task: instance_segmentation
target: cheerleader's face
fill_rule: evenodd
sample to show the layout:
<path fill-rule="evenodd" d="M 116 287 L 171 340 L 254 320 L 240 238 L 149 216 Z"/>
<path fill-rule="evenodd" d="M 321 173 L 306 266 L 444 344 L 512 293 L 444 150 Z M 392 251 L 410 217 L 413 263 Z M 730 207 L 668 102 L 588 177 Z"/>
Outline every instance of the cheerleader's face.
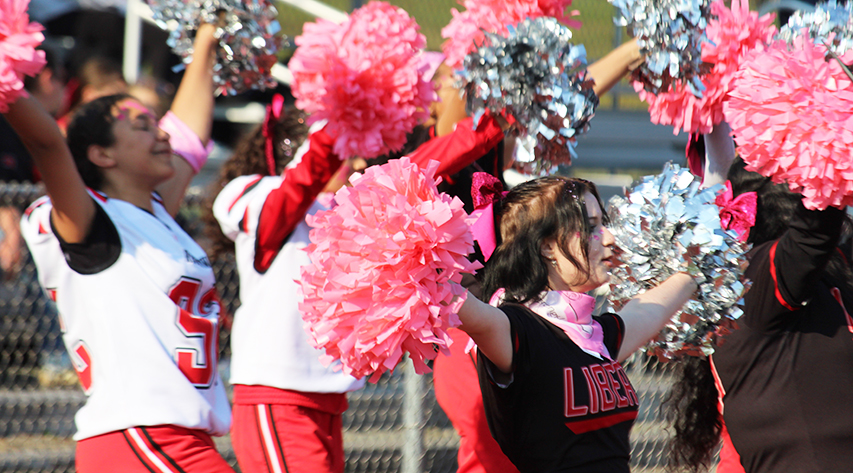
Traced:
<path fill-rule="evenodd" d="M 549 269 L 549 285 L 552 290 L 568 290 L 581 293 L 590 291 L 610 281 L 610 272 L 616 261 L 612 251 L 614 240 L 612 233 L 603 225 L 603 213 L 596 198 L 590 193 L 586 193 L 584 198 L 589 220 L 588 224 L 591 231 L 589 238 L 588 259 L 585 260 L 581 247 L 583 240 L 578 232 L 571 240 L 568 250 L 577 261 L 586 261 L 587 268 L 577 268 L 559 249 L 555 240 L 549 240 L 546 244 L 543 253 L 548 259 L 555 261 L 556 265 L 552 262 Z M 587 277 L 584 269 L 588 269 L 589 276 Z"/>
<path fill-rule="evenodd" d="M 159 128 L 157 120 L 153 113 L 139 102 L 133 99 L 125 99 L 116 104 L 113 111 L 116 120 L 113 126 L 114 144 L 108 148 L 115 163 L 115 169 L 132 176 L 140 181 L 149 182 L 155 186 L 171 177 L 174 173 L 173 157 L 168 134 Z"/>

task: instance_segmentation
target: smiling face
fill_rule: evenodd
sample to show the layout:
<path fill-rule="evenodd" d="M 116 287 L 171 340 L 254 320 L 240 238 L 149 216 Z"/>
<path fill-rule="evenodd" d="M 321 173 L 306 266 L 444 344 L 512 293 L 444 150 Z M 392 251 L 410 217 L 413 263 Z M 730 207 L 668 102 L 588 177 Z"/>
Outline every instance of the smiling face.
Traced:
<path fill-rule="evenodd" d="M 612 248 L 614 241 L 614 237 L 604 224 L 604 215 L 598 201 L 592 193 L 586 192 L 584 196 L 588 227 L 590 231 L 586 259 L 582 250 L 583 239 L 580 231 L 570 237 L 567 250 L 575 260 L 587 266 L 579 268 L 560 249 L 556 239 L 550 237 L 543 245 L 543 256 L 552 261 L 549 271 L 549 285 L 552 290 L 570 290 L 576 292 L 588 292 L 610 281 L 610 271 L 615 263 Z"/>
<path fill-rule="evenodd" d="M 112 145 L 104 149 L 116 164 L 112 169 L 124 173 L 131 173 L 134 178 L 157 185 L 171 177 L 174 173 L 169 135 L 160 129 L 156 118 L 151 111 L 134 99 L 127 98 L 116 103 L 111 112 L 115 120 L 112 129 L 114 140 Z"/>

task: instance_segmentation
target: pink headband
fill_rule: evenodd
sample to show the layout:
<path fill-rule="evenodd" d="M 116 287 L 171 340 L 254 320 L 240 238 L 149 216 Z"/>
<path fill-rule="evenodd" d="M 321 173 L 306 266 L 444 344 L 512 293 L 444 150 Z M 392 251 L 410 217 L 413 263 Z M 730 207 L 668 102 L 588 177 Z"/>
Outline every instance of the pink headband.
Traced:
<path fill-rule="evenodd" d="M 275 140 L 275 125 L 280 119 L 284 103 L 284 97 L 279 94 L 274 94 L 271 104 L 266 107 L 266 114 L 262 129 L 265 140 L 265 154 L 268 170 L 270 175 L 276 175 L 276 165 L 274 152 Z"/>

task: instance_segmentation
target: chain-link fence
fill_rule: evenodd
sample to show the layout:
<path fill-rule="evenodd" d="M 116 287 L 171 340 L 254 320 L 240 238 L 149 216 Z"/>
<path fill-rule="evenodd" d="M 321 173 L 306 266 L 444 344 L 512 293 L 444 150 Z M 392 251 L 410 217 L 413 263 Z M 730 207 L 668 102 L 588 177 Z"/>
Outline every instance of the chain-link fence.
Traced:
<path fill-rule="evenodd" d="M 34 266 L 25 248 L 21 248 L 22 265 L 15 275 L 6 274 L 0 288 L 0 441 L 0 472 L 73 472 L 74 442 L 70 439 L 74 431 L 73 416 L 85 401 L 62 345 L 54 306 L 39 290 Z M 455 472 L 458 438 L 449 421 L 435 401 L 431 376 L 416 376 L 405 364 L 379 381 L 349 395 L 350 407 L 344 416 L 346 471 L 351 473 L 418 472 Z M 641 399 L 640 412 L 632 434 L 634 472 L 662 472 L 662 450 L 666 435 L 659 417 L 659 405 L 669 385 L 670 368 L 636 358 L 625 367 Z M 232 313 L 237 306 L 238 280 L 232 256 L 214 262 L 224 308 Z M 0 207 L 23 209 L 43 192 L 38 185 L 0 183 Z M 201 226 L 196 219 L 204 199 L 198 192 L 191 192 L 180 220 L 191 233 L 198 234 Z M 223 373 L 226 380 L 230 354 L 229 333 L 223 329 L 220 342 Z M 217 440 L 221 452 L 236 468 L 236 462 L 227 437 Z"/>

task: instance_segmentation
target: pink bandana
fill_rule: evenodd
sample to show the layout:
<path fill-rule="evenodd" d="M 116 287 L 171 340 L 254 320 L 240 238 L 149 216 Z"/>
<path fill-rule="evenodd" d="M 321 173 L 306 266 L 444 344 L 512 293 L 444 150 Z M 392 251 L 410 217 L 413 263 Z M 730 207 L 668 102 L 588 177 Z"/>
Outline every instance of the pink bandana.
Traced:
<path fill-rule="evenodd" d="M 546 291 L 538 300 L 525 304 L 531 311 L 563 330 L 575 344 L 588 353 L 601 358 L 613 359 L 603 342 L 603 330 L 600 324 L 592 318 L 592 313 L 595 303 L 595 299 L 589 295 L 568 291 Z M 495 305 L 499 304 L 503 298 L 504 290 L 500 289 L 491 297 L 490 304 Z"/>

